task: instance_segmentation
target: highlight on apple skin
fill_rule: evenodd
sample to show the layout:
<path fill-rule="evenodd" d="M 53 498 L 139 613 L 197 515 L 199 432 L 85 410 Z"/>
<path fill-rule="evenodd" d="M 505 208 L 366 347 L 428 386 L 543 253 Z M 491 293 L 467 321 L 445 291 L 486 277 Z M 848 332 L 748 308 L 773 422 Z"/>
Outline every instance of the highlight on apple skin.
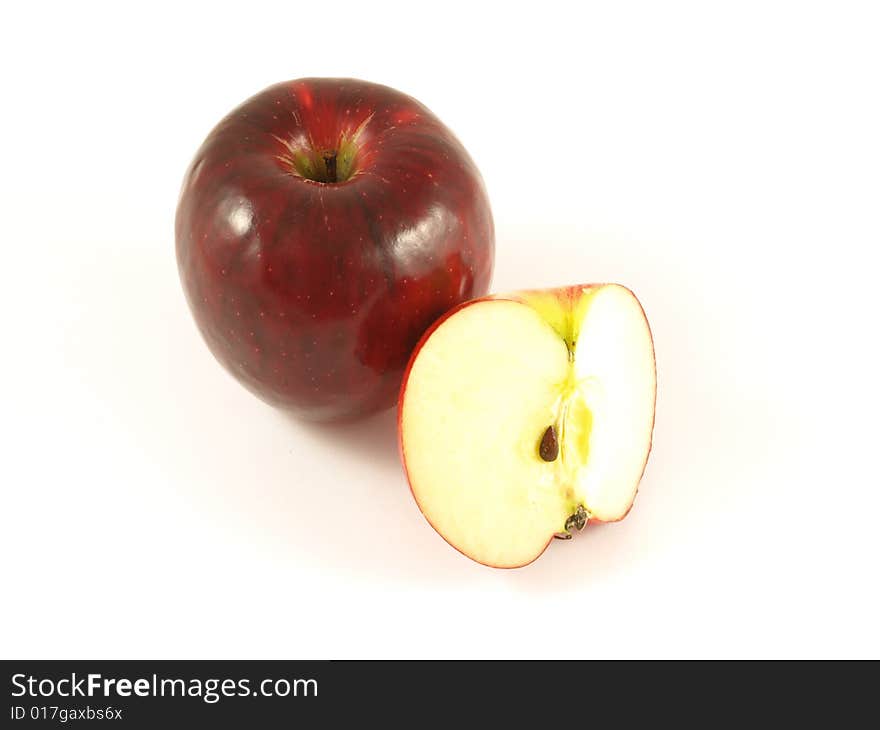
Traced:
<path fill-rule="evenodd" d="M 629 289 L 617 284 L 594 284 L 490 296 L 464 303 L 436 322 L 417 344 L 402 382 L 398 426 L 401 456 L 413 496 L 426 519 L 449 544 L 478 563 L 501 568 L 522 567 L 540 556 L 554 537 L 568 539 L 590 521 L 612 522 L 624 519 L 632 506 L 651 449 L 656 393 L 655 355 L 649 325 L 639 301 Z"/>
<path fill-rule="evenodd" d="M 313 420 L 345 420 L 394 406 L 403 372 L 415 343 L 432 322 L 451 308 L 488 290 L 494 258 L 494 226 L 481 175 L 461 143 L 427 108 L 413 98 L 385 86 L 352 79 L 314 78 L 275 84 L 246 101 L 213 128 L 185 174 L 176 215 L 176 253 L 181 282 L 199 330 L 218 361 L 244 385 L 266 401 Z"/>

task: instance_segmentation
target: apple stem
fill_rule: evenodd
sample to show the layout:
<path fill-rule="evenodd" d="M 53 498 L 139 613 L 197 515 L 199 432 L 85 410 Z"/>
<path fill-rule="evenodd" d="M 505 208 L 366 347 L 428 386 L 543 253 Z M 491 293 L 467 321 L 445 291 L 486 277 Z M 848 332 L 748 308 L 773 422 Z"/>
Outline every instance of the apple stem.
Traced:
<path fill-rule="evenodd" d="M 337 151 L 327 151 L 323 153 L 323 159 L 325 164 L 327 175 L 327 183 L 337 183 Z"/>

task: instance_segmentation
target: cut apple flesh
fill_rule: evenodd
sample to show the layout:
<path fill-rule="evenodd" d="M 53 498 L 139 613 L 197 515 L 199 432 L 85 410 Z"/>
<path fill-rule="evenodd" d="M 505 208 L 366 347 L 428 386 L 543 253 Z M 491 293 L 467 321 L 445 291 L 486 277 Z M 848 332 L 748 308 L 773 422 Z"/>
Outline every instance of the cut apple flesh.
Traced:
<path fill-rule="evenodd" d="M 402 388 L 400 422 L 401 452 L 414 497 L 429 522 L 454 547 L 480 563 L 498 567 L 519 567 L 539 557 L 554 535 L 565 537 L 588 520 L 615 521 L 624 517 L 631 507 L 651 447 L 656 383 L 653 346 L 649 327 L 639 302 L 629 290 L 619 285 L 592 285 L 485 298 L 465 304 L 435 326 L 415 352 Z"/>

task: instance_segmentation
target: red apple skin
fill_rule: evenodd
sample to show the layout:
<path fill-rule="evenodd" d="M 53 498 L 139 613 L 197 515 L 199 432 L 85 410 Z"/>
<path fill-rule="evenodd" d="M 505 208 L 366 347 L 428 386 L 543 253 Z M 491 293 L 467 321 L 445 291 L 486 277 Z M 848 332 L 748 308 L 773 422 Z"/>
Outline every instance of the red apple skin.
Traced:
<path fill-rule="evenodd" d="M 398 400 L 399 404 L 397 418 L 398 451 L 412 497 L 426 521 L 445 542 L 462 555 L 484 566 L 499 569 L 518 569 L 530 565 L 540 558 L 555 539 L 553 535 L 548 535 L 548 541 L 540 551 L 527 562 L 514 566 L 500 566 L 480 561 L 464 552 L 447 540 L 421 508 L 410 478 L 403 441 L 402 417 L 403 413 L 402 404 L 407 385 L 408 378 L 420 350 L 436 329 L 460 310 L 473 304 L 485 301 L 503 299 L 525 303 L 520 295 L 533 291 L 545 294 L 548 290 L 524 290 L 508 294 L 483 296 L 461 304 L 448 311 L 431 325 L 422 335 L 413 350 L 403 374 Z M 555 290 L 559 298 L 573 300 L 586 289 L 601 287 L 607 285 L 602 283 L 593 283 L 559 288 Z M 625 513 L 616 520 L 605 521 L 593 518 L 588 521 L 584 529 L 595 526 L 620 522 L 628 516 L 638 493 L 638 488 Z M 651 427 L 652 441 L 648 448 L 639 478 L 639 484 L 643 477 L 653 444 L 653 429 L 656 419 L 656 390 L 655 392 L 655 407 Z"/>
<path fill-rule="evenodd" d="M 352 79 L 302 79 L 272 86 L 243 103 L 218 124 L 200 147 L 184 178 L 176 215 L 176 253 L 181 282 L 199 330 L 216 358 L 250 390 L 266 401 L 312 420 L 346 420 L 393 406 L 411 350 L 427 327 L 447 310 L 488 290 L 494 261 L 494 227 L 487 195 L 477 167 L 452 133 L 422 103 L 388 87 Z M 287 142 L 306 142 L 316 150 L 336 149 L 341 135 L 351 135 L 360 128 L 353 176 L 336 184 L 309 180 L 293 170 Z"/>

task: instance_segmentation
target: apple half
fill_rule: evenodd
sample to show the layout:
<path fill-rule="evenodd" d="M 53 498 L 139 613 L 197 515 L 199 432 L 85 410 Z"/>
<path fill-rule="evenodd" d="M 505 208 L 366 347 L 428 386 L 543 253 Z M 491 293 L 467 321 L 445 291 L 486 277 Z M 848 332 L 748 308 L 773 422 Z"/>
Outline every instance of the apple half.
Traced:
<path fill-rule="evenodd" d="M 484 297 L 458 306 L 431 327 L 416 347 L 403 380 L 398 426 L 401 455 L 412 492 L 425 518 L 449 544 L 481 564 L 505 568 L 521 567 L 538 558 L 554 537 L 566 538 L 589 521 L 612 522 L 624 518 L 632 506 L 651 446 L 656 392 L 655 359 L 651 331 L 640 303 L 630 290 L 618 284 L 595 284 Z"/>

